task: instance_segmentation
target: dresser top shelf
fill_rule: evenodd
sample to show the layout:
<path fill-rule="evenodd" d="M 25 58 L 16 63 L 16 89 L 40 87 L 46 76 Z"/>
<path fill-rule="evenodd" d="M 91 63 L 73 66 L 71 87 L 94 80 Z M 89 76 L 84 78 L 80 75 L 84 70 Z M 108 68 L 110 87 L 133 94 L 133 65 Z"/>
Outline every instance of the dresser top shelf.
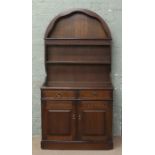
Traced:
<path fill-rule="evenodd" d="M 113 89 L 110 76 L 111 70 L 111 42 L 112 40 L 110 31 L 107 25 L 103 19 L 96 14 L 90 11 L 86 10 L 74 10 L 67 13 L 58 15 L 49 25 L 47 29 L 44 37 L 45 45 L 45 63 L 46 79 L 43 88 L 50 89 Z"/>
<path fill-rule="evenodd" d="M 111 62 L 109 61 L 95 61 L 97 62 L 93 61 L 46 61 L 47 64 L 64 64 L 65 65 L 69 64 L 73 64 L 77 65 L 75 64 L 82 65 L 98 65 L 111 64 Z"/>

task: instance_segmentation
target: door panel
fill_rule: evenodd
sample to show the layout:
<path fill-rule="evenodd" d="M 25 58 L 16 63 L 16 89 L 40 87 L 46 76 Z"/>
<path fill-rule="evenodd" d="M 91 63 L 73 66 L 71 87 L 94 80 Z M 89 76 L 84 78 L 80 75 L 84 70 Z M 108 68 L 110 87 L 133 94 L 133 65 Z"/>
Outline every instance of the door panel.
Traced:
<path fill-rule="evenodd" d="M 104 136 L 105 134 L 105 111 L 103 110 L 83 110 L 82 114 L 83 122 L 84 127 L 83 125 L 84 132 L 83 130 L 84 135 L 91 136 Z M 94 127 L 95 125 L 95 129 Z M 104 123 L 101 123 L 102 122 Z"/>
<path fill-rule="evenodd" d="M 78 118 L 78 127 L 79 139 L 84 140 L 89 140 L 96 141 L 100 140 L 100 141 L 108 139 L 111 135 L 112 128 L 112 124 L 110 123 L 112 118 L 112 113 L 111 109 L 112 104 L 107 101 L 81 101 L 78 108 L 79 117 Z"/>
<path fill-rule="evenodd" d="M 71 102 L 73 101 L 46 101 L 42 108 L 43 108 L 43 117 L 44 121 L 43 130 L 43 135 L 45 139 L 50 140 L 73 140 L 75 136 L 75 108 L 73 103 Z"/>
<path fill-rule="evenodd" d="M 48 134 L 53 135 L 53 136 L 56 135 L 64 135 L 62 136 L 67 135 L 65 136 L 69 135 L 70 135 L 71 124 L 71 120 L 70 120 L 72 113 L 72 111 L 70 110 L 48 110 L 47 114 L 48 116 L 47 115 L 47 120 L 49 123 L 48 130 Z"/>

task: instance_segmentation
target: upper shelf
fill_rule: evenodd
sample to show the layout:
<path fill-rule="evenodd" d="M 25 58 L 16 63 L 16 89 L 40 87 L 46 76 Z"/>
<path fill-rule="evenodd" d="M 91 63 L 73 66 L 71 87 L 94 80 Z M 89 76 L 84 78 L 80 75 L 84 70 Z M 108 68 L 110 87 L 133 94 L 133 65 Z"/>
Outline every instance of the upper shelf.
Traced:
<path fill-rule="evenodd" d="M 85 38 L 79 39 L 81 38 L 45 38 L 45 44 L 48 45 L 103 45 L 108 46 L 106 45 L 111 45 L 111 39 L 100 39 L 94 38 L 96 39 Z"/>
<path fill-rule="evenodd" d="M 80 65 L 98 65 L 111 64 L 111 62 L 109 61 L 103 61 L 105 62 L 101 61 L 103 62 L 99 61 L 90 61 L 92 62 L 88 61 L 46 61 L 47 64 L 73 64 L 77 65 L 75 64 Z"/>

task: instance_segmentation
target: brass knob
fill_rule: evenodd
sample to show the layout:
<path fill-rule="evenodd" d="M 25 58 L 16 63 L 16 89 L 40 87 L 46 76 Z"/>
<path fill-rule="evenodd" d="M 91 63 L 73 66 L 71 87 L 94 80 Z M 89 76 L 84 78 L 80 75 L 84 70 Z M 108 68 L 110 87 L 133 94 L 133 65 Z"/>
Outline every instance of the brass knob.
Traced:
<path fill-rule="evenodd" d="M 81 120 L 81 115 L 79 113 L 78 118 L 78 120 Z"/>
<path fill-rule="evenodd" d="M 61 93 L 57 93 L 56 96 L 57 97 L 59 98 L 63 95 Z"/>
<path fill-rule="evenodd" d="M 95 97 L 97 94 L 97 92 L 93 91 L 92 93 Z"/>
<path fill-rule="evenodd" d="M 74 112 L 72 115 L 72 119 L 76 119 L 76 114 Z"/>

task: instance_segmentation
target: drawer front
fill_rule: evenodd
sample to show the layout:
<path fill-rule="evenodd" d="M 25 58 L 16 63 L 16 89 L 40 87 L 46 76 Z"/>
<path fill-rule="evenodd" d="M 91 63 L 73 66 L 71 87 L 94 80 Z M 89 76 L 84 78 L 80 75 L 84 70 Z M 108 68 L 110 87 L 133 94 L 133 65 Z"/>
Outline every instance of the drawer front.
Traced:
<path fill-rule="evenodd" d="M 75 92 L 70 90 L 63 90 L 65 91 L 61 90 L 42 90 L 42 97 L 49 97 L 55 99 L 67 99 L 65 98 L 70 99 L 74 99 L 75 97 Z"/>
<path fill-rule="evenodd" d="M 81 90 L 80 93 L 79 97 L 81 98 L 79 99 L 96 99 L 107 100 L 111 100 L 112 98 L 112 91 L 110 90 L 111 91 L 107 90 Z"/>

